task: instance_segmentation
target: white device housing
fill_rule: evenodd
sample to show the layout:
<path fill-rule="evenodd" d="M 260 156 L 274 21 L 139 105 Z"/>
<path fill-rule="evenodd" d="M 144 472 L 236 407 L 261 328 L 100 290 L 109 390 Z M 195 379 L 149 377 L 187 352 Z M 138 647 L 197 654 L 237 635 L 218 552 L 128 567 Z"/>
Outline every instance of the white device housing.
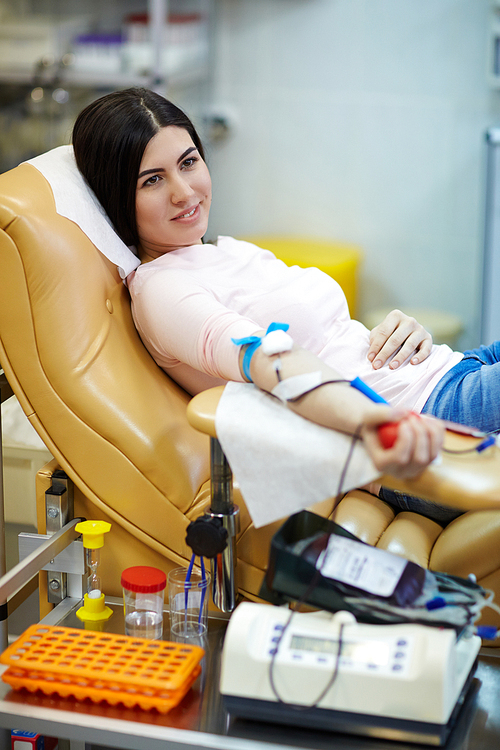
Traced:
<path fill-rule="evenodd" d="M 417 624 L 375 625 L 357 623 L 353 615 L 347 612 L 295 613 L 279 644 L 273 667 L 274 683 L 281 700 L 288 704 L 313 707 L 333 674 L 337 658 L 339 626 L 343 621 L 342 646 L 337 677 L 318 705 L 319 709 L 437 725 L 447 725 L 474 665 L 482 641 L 476 636 L 457 638 L 454 629 L 431 627 Z M 279 702 L 270 684 L 269 674 L 271 659 L 291 610 L 257 603 L 241 603 L 233 613 L 226 634 L 222 657 L 221 694 L 233 697 L 229 703 L 231 712 L 238 714 L 238 698 L 264 702 Z M 302 716 L 301 723 L 308 712 L 294 711 Z M 255 704 L 255 718 L 259 718 L 259 710 Z M 247 707 L 244 715 L 248 716 L 248 701 L 243 700 Z"/>

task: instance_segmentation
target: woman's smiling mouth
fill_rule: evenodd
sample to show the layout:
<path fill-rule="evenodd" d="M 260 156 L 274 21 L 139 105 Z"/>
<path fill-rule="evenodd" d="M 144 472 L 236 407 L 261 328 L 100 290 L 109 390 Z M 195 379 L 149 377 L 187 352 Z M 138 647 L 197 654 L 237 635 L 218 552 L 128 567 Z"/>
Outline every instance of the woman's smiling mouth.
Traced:
<path fill-rule="evenodd" d="M 198 205 L 186 212 L 173 217 L 173 220 L 177 220 L 188 219 L 192 217 L 196 212 L 199 207 Z"/>

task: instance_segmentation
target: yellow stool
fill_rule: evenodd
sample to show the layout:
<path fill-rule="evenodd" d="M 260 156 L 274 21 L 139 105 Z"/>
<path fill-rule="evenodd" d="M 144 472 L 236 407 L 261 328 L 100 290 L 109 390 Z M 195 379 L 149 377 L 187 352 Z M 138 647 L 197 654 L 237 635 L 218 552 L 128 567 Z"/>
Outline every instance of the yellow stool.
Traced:
<path fill-rule="evenodd" d="M 304 268 L 309 267 L 317 267 L 337 281 L 343 290 L 347 300 L 351 317 L 355 317 L 357 284 L 356 279 L 358 265 L 362 256 L 361 249 L 355 245 L 325 240 L 280 236 L 256 235 L 242 238 L 262 248 L 270 251 L 289 266 L 296 265 Z"/>

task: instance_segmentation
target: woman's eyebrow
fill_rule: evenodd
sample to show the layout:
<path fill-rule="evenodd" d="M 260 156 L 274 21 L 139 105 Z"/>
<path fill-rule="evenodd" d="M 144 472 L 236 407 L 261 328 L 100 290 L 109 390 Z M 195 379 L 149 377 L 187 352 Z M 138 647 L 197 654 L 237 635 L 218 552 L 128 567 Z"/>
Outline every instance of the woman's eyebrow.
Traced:
<path fill-rule="evenodd" d="M 162 168 L 153 168 L 145 170 L 138 175 L 138 179 L 149 174 L 157 173 L 166 171 Z M 195 146 L 189 148 L 177 159 L 177 164 L 181 163 L 190 153 L 197 150 Z"/>
<path fill-rule="evenodd" d="M 195 146 L 189 148 L 178 158 L 177 163 L 178 164 L 183 161 L 186 157 L 188 155 L 192 152 L 197 150 Z"/>
<path fill-rule="evenodd" d="M 153 169 L 149 169 L 145 170 L 138 175 L 138 179 L 139 179 L 146 175 L 156 173 L 162 172 L 166 171 L 162 168 L 151 168 Z"/>

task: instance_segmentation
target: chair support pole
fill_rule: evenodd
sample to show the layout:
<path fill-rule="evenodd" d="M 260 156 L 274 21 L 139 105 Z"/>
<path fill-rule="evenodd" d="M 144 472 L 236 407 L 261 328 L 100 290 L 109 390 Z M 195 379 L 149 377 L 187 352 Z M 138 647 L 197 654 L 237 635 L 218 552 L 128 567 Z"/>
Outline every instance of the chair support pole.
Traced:
<path fill-rule="evenodd" d="M 211 560 L 212 584 L 212 597 L 215 605 L 223 612 L 232 612 L 236 606 L 238 590 L 237 577 L 236 536 L 239 530 L 239 508 L 233 502 L 232 472 L 218 439 L 211 437 L 210 442 L 211 466 L 211 507 L 207 514 L 218 521 L 227 531 L 227 545 L 224 551 Z"/>
<path fill-rule="evenodd" d="M 211 512 L 218 514 L 229 514 L 233 506 L 233 496 L 232 473 L 231 469 L 218 439 L 211 437 L 210 442 L 211 472 Z"/>

